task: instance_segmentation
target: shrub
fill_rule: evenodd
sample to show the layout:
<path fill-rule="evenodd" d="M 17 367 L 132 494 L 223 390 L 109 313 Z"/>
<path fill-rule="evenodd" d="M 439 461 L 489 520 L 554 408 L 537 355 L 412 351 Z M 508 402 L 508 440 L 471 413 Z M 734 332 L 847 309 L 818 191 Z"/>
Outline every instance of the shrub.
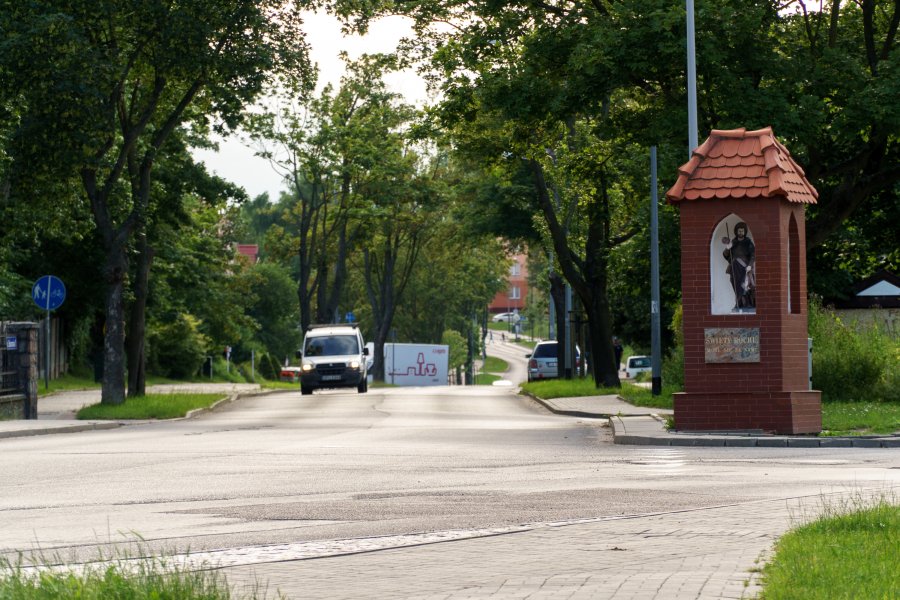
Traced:
<path fill-rule="evenodd" d="M 147 331 L 147 346 L 148 368 L 151 372 L 176 379 L 186 379 L 196 374 L 200 369 L 206 357 L 206 349 L 210 343 L 207 337 L 199 331 L 199 320 L 190 314 L 181 313 L 173 321 L 166 323 L 149 323 Z"/>
<path fill-rule="evenodd" d="M 870 401 L 897 399 L 896 386 L 900 377 L 896 374 L 898 361 L 898 345 L 881 331 L 877 325 L 849 326 L 831 311 L 814 302 L 809 303 L 809 329 L 813 342 L 813 386 L 822 392 L 823 400 Z"/>

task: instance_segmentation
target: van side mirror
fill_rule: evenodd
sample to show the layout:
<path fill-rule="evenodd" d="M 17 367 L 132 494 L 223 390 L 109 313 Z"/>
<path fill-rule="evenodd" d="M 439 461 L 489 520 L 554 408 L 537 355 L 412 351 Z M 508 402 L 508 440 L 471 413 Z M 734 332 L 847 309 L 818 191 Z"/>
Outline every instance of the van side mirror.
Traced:
<path fill-rule="evenodd" d="M 369 349 L 366 347 L 364 347 L 363 350 L 363 354 L 364 356 L 368 356 L 369 354 Z"/>
<path fill-rule="evenodd" d="M 295 353 L 296 358 L 301 359 L 303 358 L 303 354 L 301 350 L 297 350 Z"/>

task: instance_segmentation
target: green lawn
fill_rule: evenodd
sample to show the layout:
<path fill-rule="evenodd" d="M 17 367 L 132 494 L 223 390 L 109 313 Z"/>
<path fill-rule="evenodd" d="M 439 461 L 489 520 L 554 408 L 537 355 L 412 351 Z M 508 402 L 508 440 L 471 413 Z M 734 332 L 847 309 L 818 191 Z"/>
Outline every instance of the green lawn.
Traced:
<path fill-rule="evenodd" d="M 848 511 L 842 508 L 827 510 L 824 518 L 794 529 L 780 538 L 776 544 L 774 558 L 762 569 L 763 600 L 826 599 L 894 599 L 900 596 L 900 506 L 883 498 L 877 505 Z"/>
<path fill-rule="evenodd" d="M 184 417 L 191 410 L 208 407 L 227 396 L 220 394 L 196 394 L 175 393 L 171 394 L 149 394 L 143 397 L 133 398 L 128 398 L 120 405 L 110 405 L 96 404 L 85 407 L 79 410 L 76 417 L 83 420 L 106 419 L 115 420 L 148 419 L 167 419 Z"/>
<path fill-rule="evenodd" d="M 886 434 L 900 431 L 900 403 L 894 402 L 824 402 L 823 407 L 823 434 L 832 436 L 841 435 Z"/>
<path fill-rule="evenodd" d="M 509 367 L 507 362 L 499 358 L 491 356 L 488 356 L 484 362 L 482 370 L 488 373 L 503 373 L 507 371 Z"/>

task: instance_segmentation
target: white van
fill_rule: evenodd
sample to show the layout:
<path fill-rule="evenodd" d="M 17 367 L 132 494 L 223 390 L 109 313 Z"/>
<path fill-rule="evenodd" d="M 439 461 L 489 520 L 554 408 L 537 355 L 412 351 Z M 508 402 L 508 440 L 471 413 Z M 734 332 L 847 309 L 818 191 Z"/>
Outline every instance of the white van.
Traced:
<path fill-rule="evenodd" d="M 298 354 L 301 359 L 300 374 L 301 394 L 306 395 L 310 394 L 316 389 L 350 387 L 356 387 L 359 393 L 366 393 L 368 383 L 367 376 L 369 351 L 356 324 L 342 324 L 340 325 L 312 325 L 306 333 L 302 349 Z"/>

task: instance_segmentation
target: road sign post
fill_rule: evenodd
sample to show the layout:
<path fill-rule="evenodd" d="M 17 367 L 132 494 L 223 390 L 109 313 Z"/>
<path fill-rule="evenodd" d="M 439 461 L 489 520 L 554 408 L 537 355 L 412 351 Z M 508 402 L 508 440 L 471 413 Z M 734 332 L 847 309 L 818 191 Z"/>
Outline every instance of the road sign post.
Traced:
<path fill-rule="evenodd" d="M 46 311 L 45 359 L 45 390 L 49 388 L 49 378 L 51 350 L 50 335 L 50 311 L 59 308 L 63 303 L 66 297 L 66 288 L 62 281 L 53 275 L 45 275 L 37 280 L 32 288 L 32 299 L 38 307 Z"/>

